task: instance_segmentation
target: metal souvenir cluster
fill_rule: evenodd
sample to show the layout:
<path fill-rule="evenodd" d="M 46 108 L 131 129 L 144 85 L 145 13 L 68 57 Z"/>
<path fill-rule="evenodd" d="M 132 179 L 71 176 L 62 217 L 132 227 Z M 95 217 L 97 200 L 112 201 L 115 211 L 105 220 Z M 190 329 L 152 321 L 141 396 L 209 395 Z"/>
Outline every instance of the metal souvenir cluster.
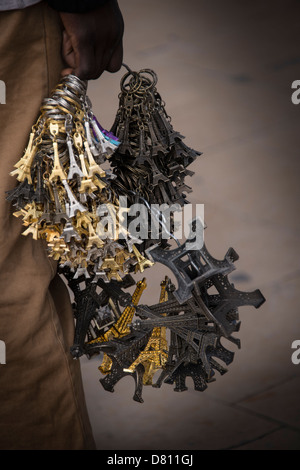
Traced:
<path fill-rule="evenodd" d="M 222 336 L 240 348 L 240 341 L 233 334 L 239 330 L 239 306 L 251 305 L 257 308 L 265 301 L 259 290 L 247 293 L 235 289 L 228 276 L 235 268 L 234 263 L 239 257 L 231 247 L 222 261 L 213 258 L 204 244 L 197 250 L 186 241 L 181 244 L 174 236 L 174 222 L 172 218 L 168 230 L 169 240 L 161 236 L 165 231 L 164 220 L 151 208 L 156 204 L 176 204 L 182 207 L 187 203 L 186 194 L 192 190 L 185 182 L 185 177 L 194 174 L 187 168 L 200 153 L 186 146 L 182 135 L 174 130 L 162 99 L 157 90 L 157 75 L 151 70 L 145 69 L 137 73 L 128 69 L 122 79 L 118 110 L 111 131 L 104 130 L 93 113 L 91 103 L 87 95 L 87 83 L 72 75 L 62 78 L 49 97 L 43 101 L 37 121 L 33 126 L 25 152 L 10 174 L 17 179 L 17 186 L 6 195 L 15 208 L 14 215 L 21 218 L 25 228 L 23 235 L 31 235 L 35 240 L 43 239 L 47 246 L 49 256 L 57 260 L 59 272 L 67 284 L 72 295 L 75 323 L 75 335 L 71 353 L 73 357 L 101 355 L 100 371 L 102 375 L 100 381 L 105 390 L 113 392 L 118 381 L 127 375 L 133 376 L 135 383 L 133 399 L 141 403 L 143 386 L 161 387 L 163 383 L 174 384 L 174 391 L 186 391 L 186 377 L 192 377 L 196 391 L 203 391 L 209 382 L 215 380 L 215 371 L 224 374 L 235 355 L 221 344 Z M 141 240 L 123 225 L 124 212 L 120 210 L 120 197 L 126 197 L 129 205 L 143 202 L 149 219 L 157 218 L 158 236 L 153 239 L 150 232 Z M 146 278 L 136 279 L 139 274 L 150 268 L 155 263 L 161 263 L 170 269 L 176 280 L 176 286 L 167 276 L 162 280 L 156 303 L 149 305 L 140 303 L 142 293 L 147 288 Z M 114 221 L 114 231 L 108 231 L 108 221 Z M 190 241 L 194 236 L 192 220 Z M 175 240 L 175 249 L 170 242 Z"/>

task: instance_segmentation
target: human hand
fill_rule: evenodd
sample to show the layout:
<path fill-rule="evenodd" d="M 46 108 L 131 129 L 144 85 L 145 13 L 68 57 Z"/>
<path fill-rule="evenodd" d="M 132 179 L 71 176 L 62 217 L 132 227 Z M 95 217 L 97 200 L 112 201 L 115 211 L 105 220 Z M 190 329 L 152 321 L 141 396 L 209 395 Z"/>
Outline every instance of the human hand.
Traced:
<path fill-rule="evenodd" d="M 102 74 L 104 70 L 111 72 L 116 72 L 121 68 L 123 56 L 123 42 L 124 22 L 117 0 L 108 0 L 105 4 L 96 9 L 86 13 L 71 13 L 59 12 L 64 27 L 63 36 L 62 54 L 66 65 L 62 72 L 63 76 L 71 73 L 83 80 L 97 79 Z"/>

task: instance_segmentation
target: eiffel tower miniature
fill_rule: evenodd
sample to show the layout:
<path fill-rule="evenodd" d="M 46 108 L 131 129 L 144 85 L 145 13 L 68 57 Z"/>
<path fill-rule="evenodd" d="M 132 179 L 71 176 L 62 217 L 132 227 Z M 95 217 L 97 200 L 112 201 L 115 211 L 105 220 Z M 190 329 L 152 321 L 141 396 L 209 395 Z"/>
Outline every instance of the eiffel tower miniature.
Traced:
<path fill-rule="evenodd" d="M 136 288 L 133 294 L 132 299 L 132 305 L 127 306 L 124 310 L 122 314 L 114 325 L 106 332 L 101 336 L 93 340 L 88 343 L 90 345 L 106 342 L 112 339 L 117 338 L 121 338 L 129 334 L 131 331 L 129 326 L 131 323 L 136 309 L 135 308 L 138 304 L 142 294 L 147 286 L 145 277 L 137 283 Z M 105 352 L 102 362 L 98 369 L 104 374 L 110 372 L 112 365 L 112 361 Z"/>
<path fill-rule="evenodd" d="M 128 369 L 124 369 L 124 372 L 134 372 L 139 364 L 143 365 L 145 370 L 143 378 L 143 385 L 152 385 L 154 375 L 158 370 L 162 369 L 168 358 L 168 343 L 166 337 L 166 327 L 155 327 L 144 350 L 140 354 L 138 357 L 131 365 Z M 168 300 L 168 294 L 167 287 L 170 279 L 166 276 L 164 281 L 161 282 L 160 304 Z"/>

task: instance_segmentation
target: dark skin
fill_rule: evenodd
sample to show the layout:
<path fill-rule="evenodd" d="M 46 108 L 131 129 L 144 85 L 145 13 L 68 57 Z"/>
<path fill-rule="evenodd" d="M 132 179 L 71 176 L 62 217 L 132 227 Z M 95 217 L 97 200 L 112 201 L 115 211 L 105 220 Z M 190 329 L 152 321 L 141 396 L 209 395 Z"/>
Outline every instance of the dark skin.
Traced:
<path fill-rule="evenodd" d="M 97 79 L 105 71 L 113 73 L 118 71 L 121 68 L 123 55 L 123 40 L 124 25 L 123 18 L 117 0 L 108 0 L 105 4 L 97 9 L 87 13 L 79 14 L 59 12 L 64 27 L 63 36 L 62 54 L 66 65 L 62 72 L 63 76 L 71 73 L 83 80 Z"/>

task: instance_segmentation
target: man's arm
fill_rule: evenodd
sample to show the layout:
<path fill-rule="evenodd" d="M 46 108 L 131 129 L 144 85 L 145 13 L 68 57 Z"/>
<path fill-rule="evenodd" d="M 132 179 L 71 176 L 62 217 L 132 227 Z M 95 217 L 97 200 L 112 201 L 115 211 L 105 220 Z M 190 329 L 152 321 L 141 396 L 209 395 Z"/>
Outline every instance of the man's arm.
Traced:
<path fill-rule="evenodd" d="M 110 72 L 117 72 L 120 68 L 122 64 L 123 52 L 123 39 L 124 25 L 123 18 L 117 0 L 60 1 L 54 0 L 47 0 L 47 3 L 53 8 L 58 10 L 64 27 L 62 52 L 66 67 L 62 72 L 62 75 L 72 73 L 84 80 L 96 79 L 106 70 Z"/>

